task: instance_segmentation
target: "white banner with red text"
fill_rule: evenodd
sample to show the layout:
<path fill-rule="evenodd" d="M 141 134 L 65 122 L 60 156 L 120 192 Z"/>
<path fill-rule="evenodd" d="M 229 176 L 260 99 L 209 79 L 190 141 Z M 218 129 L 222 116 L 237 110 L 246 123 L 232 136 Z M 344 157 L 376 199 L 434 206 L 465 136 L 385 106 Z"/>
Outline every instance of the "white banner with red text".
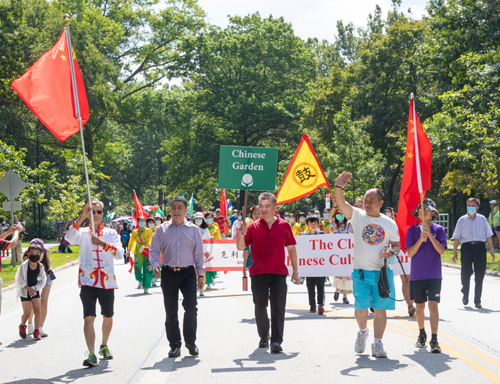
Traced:
<path fill-rule="evenodd" d="M 353 255 L 353 234 L 329 234 L 327 235 L 316 235 L 296 236 L 297 245 L 296 246 L 298 262 L 299 276 L 304 277 L 329 276 L 347 276 L 352 273 Z M 243 251 L 237 251 L 235 238 L 225 240 L 203 240 L 204 245 L 205 271 L 242 271 L 244 258 Z M 410 259 L 404 252 L 399 253 L 406 274 L 410 275 Z M 293 270 L 287 250 L 285 248 L 285 261 L 291 276 Z M 399 263 L 390 265 L 396 275 L 403 274 Z"/>

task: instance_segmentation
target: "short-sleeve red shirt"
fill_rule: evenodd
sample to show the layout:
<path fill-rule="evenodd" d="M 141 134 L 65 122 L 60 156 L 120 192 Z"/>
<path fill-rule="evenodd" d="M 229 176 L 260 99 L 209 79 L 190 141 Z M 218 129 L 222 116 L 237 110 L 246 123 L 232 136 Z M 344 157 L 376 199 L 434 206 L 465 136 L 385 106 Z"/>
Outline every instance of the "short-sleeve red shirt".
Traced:
<path fill-rule="evenodd" d="M 288 275 L 288 270 L 285 261 L 285 247 L 296 244 L 290 224 L 286 221 L 276 216 L 277 219 L 270 228 L 264 219 L 260 219 L 249 224 L 245 236 L 245 242 L 247 247 L 252 245 L 252 265 L 249 270 L 251 276 L 263 274 L 279 274 Z"/>

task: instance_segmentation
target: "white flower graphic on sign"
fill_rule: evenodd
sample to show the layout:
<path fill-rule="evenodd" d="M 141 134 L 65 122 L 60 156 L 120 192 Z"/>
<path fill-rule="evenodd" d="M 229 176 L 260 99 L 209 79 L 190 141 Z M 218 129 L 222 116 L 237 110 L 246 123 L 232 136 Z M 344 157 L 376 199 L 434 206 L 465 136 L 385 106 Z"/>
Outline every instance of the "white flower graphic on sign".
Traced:
<path fill-rule="evenodd" d="M 253 185 L 253 178 L 251 174 L 247 174 L 243 175 L 241 183 L 244 187 L 249 187 Z"/>

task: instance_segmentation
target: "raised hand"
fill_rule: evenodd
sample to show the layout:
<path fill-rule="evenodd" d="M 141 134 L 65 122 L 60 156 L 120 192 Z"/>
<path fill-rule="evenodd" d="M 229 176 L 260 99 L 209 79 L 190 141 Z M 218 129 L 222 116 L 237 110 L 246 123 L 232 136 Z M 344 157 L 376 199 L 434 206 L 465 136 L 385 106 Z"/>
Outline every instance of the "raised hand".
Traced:
<path fill-rule="evenodd" d="M 346 186 L 348 182 L 352 177 L 352 175 L 350 172 L 346 172 L 344 171 L 336 180 L 335 185 L 342 187 Z"/>

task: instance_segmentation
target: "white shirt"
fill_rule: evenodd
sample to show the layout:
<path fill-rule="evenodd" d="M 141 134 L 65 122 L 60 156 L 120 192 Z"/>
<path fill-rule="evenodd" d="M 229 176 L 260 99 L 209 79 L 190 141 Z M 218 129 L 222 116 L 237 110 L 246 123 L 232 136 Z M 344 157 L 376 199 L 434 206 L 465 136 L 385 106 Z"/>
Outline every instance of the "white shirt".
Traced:
<path fill-rule="evenodd" d="M 199 227 L 197 228 L 199 228 L 202 239 L 203 240 L 208 240 L 212 239 L 212 237 L 208 228 L 203 229 Z"/>
<path fill-rule="evenodd" d="M 119 236 L 115 230 L 110 228 L 105 228 L 101 222 L 101 227 L 96 235 L 99 239 L 107 243 L 106 247 L 94 246 L 91 242 L 91 237 L 89 228 L 78 228 L 74 223 L 67 232 L 65 239 L 71 244 L 80 246 L 79 265 L 79 276 L 78 280 L 79 286 L 87 286 L 106 289 L 114 289 L 118 288 L 116 278 L 114 271 L 114 259 L 118 260 L 122 259 L 124 251 Z"/>
<path fill-rule="evenodd" d="M 28 291 L 24 288 L 28 283 L 28 278 L 27 271 L 29 267 L 29 260 L 26 260 L 19 266 L 15 276 L 15 282 L 17 293 L 17 297 L 28 298 Z M 45 270 L 42 264 L 38 262 L 39 268 L 39 273 L 37 279 L 37 283 L 34 288 L 36 293 L 45 287 L 47 277 L 46 276 Z"/>
<path fill-rule="evenodd" d="M 467 214 L 459 218 L 454 231 L 452 238 L 457 239 L 462 243 L 474 241 L 486 242 L 487 238 L 493 236 L 493 232 L 492 232 L 487 220 L 486 217 L 480 214 L 476 213 L 474 220 Z"/>
<path fill-rule="evenodd" d="M 353 229 L 354 238 L 353 269 L 374 270 L 379 270 L 383 267 L 384 263 L 382 258 L 380 258 L 380 253 L 389 242 L 394 242 L 399 241 L 399 234 L 396 222 L 384 215 L 375 218 L 367 215 L 365 211 L 358 208 L 353 207 L 353 215 L 350 221 Z"/>
<path fill-rule="evenodd" d="M 231 238 L 233 239 L 237 239 L 239 234 L 239 227 L 243 224 L 243 220 L 242 220 L 236 219 L 238 220 L 235 220 L 232 226 L 231 233 Z"/>

